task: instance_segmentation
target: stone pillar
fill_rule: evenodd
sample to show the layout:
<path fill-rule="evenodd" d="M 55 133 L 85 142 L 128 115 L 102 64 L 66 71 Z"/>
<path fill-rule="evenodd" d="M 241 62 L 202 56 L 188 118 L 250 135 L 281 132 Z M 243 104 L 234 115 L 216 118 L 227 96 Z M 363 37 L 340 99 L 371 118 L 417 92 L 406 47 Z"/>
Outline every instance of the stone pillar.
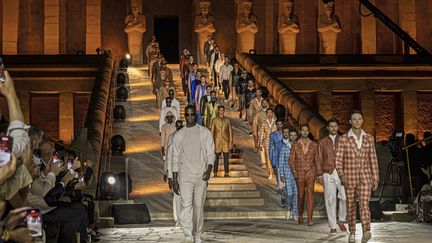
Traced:
<path fill-rule="evenodd" d="M 399 16 L 401 27 L 404 31 L 408 33 L 413 39 L 417 39 L 416 36 L 416 15 L 415 0 L 399 0 Z M 411 48 L 409 48 L 409 53 L 404 53 L 407 54 L 416 54 L 416 52 Z M 405 43 L 402 44 L 406 45 Z"/>
<path fill-rule="evenodd" d="M 86 54 L 96 54 L 96 49 L 101 46 L 101 0 L 87 0 L 86 3 Z"/>
<path fill-rule="evenodd" d="M 275 9 L 275 5 L 274 0 L 268 1 L 270 0 L 267 0 L 265 6 L 265 12 L 266 10 L 265 17 L 265 22 L 266 30 L 265 47 L 265 54 L 273 54 L 274 52 L 273 44 L 274 42 L 274 34 L 275 36 L 274 29 L 274 24 L 275 26 L 274 19 L 274 15 L 276 14 Z"/>
<path fill-rule="evenodd" d="M 360 96 L 361 110 L 363 114 L 364 118 L 363 128 L 365 132 L 369 133 L 374 136 L 375 136 L 375 90 L 372 88 L 368 88 L 370 89 L 360 91 Z"/>
<path fill-rule="evenodd" d="M 323 90 L 318 92 L 319 112 L 326 120 L 328 120 L 333 117 L 332 108 L 332 90 Z"/>
<path fill-rule="evenodd" d="M 59 0 L 45 0 L 44 5 L 44 54 L 49 55 L 54 55 L 59 54 L 60 42 L 60 33 L 59 29 L 60 23 L 60 9 Z"/>
<path fill-rule="evenodd" d="M 74 136 L 74 105 L 73 107 L 74 101 L 74 94 L 72 93 L 60 93 L 59 98 L 59 139 L 64 141 L 65 144 L 71 144 L 72 141 Z"/>
<path fill-rule="evenodd" d="M 403 116 L 404 128 L 405 134 L 410 133 L 417 135 L 417 130 L 418 132 L 417 125 L 417 91 L 402 91 L 403 114 Z"/>
<path fill-rule="evenodd" d="M 3 14 L 2 27 L 3 31 L 2 36 L 3 37 L 2 44 L 2 51 L 4 55 L 16 55 L 18 51 L 18 37 L 19 15 L 19 2 L 21 1 L 15 0 L 2 0 L 1 5 L 2 3 Z"/>
<path fill-rule="evenodd" d="M 361 36 L 362 50 L 362 54 L 376 54 L 376 20 L 375 18 L 372 14 L 371 16 L 365 17 L 361 17 Z M 370 12 L 369 10 L 362 5 L 361 6 L 361 10 L 363 14 L 369 14 Z M 370 0 L 371 4 L 375 4 L 375 0 Z"/>
<path fill-rule="evenodd" d="M 26 124 L 30 124 L 30 92 L 17 92 L 17 94 L 19 101 L 21 110 Z"/>

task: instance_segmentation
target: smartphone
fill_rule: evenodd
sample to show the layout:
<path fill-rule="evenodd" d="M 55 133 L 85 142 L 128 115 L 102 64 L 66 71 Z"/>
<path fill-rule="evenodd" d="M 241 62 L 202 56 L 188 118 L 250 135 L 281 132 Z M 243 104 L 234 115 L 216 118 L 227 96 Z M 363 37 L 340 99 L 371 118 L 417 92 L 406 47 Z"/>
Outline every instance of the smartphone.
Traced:
<path fill-rule="evenodd" d="M 52 162 L 56 164 L 62 162 L 61 159 L 61 155 L 59 151 L 55 151 L 53 154 L 52 158 Z"/>
<path fill-rule="evenodd" d="M 73 163 L 73 161 L 72 160 L 68 160 L 67 165 L 67 170 L 68 170 L 72 169 Z"/>
<path fill-rule="evenodd" d="M 24 219 L 24 223 L 26 224 L 28 229 L 35 232 L 36 233 L 30 235 L 33 237 L 42 237 L 43 233 L 42 213 L 41 212 L 39 208 L 32 208 L 26 210 L 27 213 Z"/>
<path fill-rule="evenodd" d="M 3 60 L 0 56 L 0 80 L 1 82 L 5 82 L 6 80 L 5 72 L 4 71 L 4 67 Z"/>
<path fill-rule="evenodd" d="M 13 138 L 11 137 L 5 136 L 1 136 L 0 139 L 0 167 L 2 167 L 8 164 L 11 160 L 12 148 L 13 142 Z"/>
<path fill-rule="evenodd" d="M 79 183 L 84 183 L 85 181 L 84 180 L 84 176 L 80 176 L 79 179 Z"/>

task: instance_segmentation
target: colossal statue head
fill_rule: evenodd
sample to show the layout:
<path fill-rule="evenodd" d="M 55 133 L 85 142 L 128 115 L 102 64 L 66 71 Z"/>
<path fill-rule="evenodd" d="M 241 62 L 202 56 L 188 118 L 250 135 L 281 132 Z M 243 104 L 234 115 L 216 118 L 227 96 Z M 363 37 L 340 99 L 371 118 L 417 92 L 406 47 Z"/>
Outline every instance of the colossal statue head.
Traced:
<path fill-rule="evenodd" d="M 324 1 L 325 12 L 330 15 L 333 14 L 334 8 L 334 4 L 336 3 L 332 0 L 328 1 Z"/>
<path fill-rule="evenodd" d="M 287 15 L 291 15 L 291 14 L 293 11 L 293 1 L 291 0 L 286 0 L 282 2 L 281 11 L 282 9 L 281 13 Z"/>
<path fill-rule="evenodd" d="M 200 1 L 199 4 L 200 11 L 202 15 L 207 16 L 209 12 L 210 2 L 211 1 Z"/>
<path fill-rule="evenodd" d="M 246 0 L 242 2 L 242 5 L 243 13 L 248 15 L 251 14 L 253 5 L 253 2 L 248 0 Z"/>

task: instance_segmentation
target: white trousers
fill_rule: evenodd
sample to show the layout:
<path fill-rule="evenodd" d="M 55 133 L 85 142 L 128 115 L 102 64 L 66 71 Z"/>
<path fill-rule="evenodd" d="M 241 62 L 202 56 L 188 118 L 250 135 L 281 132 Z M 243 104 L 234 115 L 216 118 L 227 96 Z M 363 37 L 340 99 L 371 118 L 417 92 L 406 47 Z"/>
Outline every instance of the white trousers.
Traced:
<path fill-rule="evenodd" d="M 195 238 L 200 238 L 203 230 L 204 216 L 204 208 L 207 190 L 207 181 L 203 181 L 202 178 L 192 178 L 187 175 L 180 175 L 179 181 L 180 191 L 181 204 L 180 223 L 186 238 L 192 239 Z"/>
<path fill-rule="evenodd" d="M 283 189 L 283 185 L 284 185 L 281 180 L 280 174 L 280 170 L 278 169 L 274 169 L 277 170 L 277 176 L 276 181 L 277 179 L 277 188 L 279 189 Z"/>
<path fill-rule="evenodd" d="M 181 210 L 181 200 L 180 196 L 173 192 L 173 214 L 176 225 L 179 223 Z"/>
<path fill-rule="evenodd" d="M 338 214 L 340 222 L 345 222 L 347 213 L 346 202 L 346 196 L 344 187 L 342 185 L 336 170 L 334 170 L 332 174 L 325 173 L 323 174 L 325 203 L 327 214 L 329 225 L 331 229 L 336 229 L 337 223 L 336 215 L 337 205 L 337 199 L 339 199 L 339 212 Z"/>
<path fill-rule="evenodd" d="M 261 159 L 262 166 L 263 165 L 267 166 L 266 158 L 265 153 L 264 147 L 260 152 L 259 150 Z"/>

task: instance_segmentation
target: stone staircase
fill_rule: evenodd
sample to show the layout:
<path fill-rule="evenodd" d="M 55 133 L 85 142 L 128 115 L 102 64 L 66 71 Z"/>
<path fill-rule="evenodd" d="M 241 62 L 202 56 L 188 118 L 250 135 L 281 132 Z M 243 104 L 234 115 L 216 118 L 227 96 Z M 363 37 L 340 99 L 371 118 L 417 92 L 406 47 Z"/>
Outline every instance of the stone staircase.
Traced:
<path fill-rule="evenodd" d="M 230 207 L 232 209 L 236 207 L 251 206 L 263 206 L 265 202 L 249 174 L 249 173 L 239 153 L 232 153 L 229 160 L 230 166 L 230 177 L 224 178 L 223 158 L 220 159 L 219 170 L 216 177 L 212 177 L 209 182 L 206 204 L 205 204 L 207 208 L 214 207 Z M 179 76 L 179 68 L 174 68 L 172 69 L 174 80 L 174 84 L 176 93 L 176 97 L 180 102 L 182 111 L 180 112 L 183 120 L 184 118 L 184 108 L 187 104 L 187 99 L 184 95 L 181 86 L 181 80 Z"/>

